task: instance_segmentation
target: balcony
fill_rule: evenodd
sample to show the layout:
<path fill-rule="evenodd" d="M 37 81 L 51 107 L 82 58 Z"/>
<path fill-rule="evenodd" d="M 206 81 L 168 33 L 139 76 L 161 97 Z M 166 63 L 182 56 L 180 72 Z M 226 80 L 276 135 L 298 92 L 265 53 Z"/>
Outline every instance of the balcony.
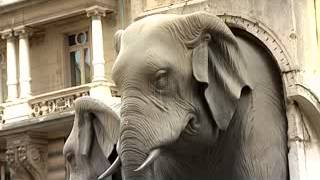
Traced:
<path fill-rule="evenodd" d="M 16 101 L 4 103 L 0 105 L 0 129 L 9 129 L 14 127 L 27 125 L 50 120 L 51 119 L 56 119 L 60 117 L 73 115 L 74 102 L 77 98 L 85 96 L 90 96 L 98 98 L 109 98 L 113 97 L 118 96 L 118 92 L 113 84 L 104 82 L 94 82 L 96 83 L 91 83 L 59 90 L 35 96 L 25 99 L 17 99 Z"/>
<path fill-rule="evenodd" d="M 5 78 L 1 79 L 6 93 L 0 93 L 5 94 L 6 103 L 0 104 L 0 130 L 22 127 L 40 122 L 46 122 L 53 119 L 63 119 L 62 116 L 67 117 L 71 122 L 73 118 L 73 104 L 76 99 L 83 96 L 91 96 L 99 98 L 106 98 L 116 94 L 112 84 L 108 83 L 109 74 L 105 72 L 111 68 L 114 57 L 110 51 L 105 49 L 103 44 L 110 45 L 111 40 L 103 37 L 109 37 L 112 33 L 108 30 L 103 30 L 103 25 L 107 20 L 105 16 L 113 11 L 113 1 L 97 4 L 96 1 L 80 1 L 76 3 L 73 1 L 69 1 L 62 6 L 58 1 L 47 7 L 51 11 L 55 12 L 59 9 L 59 16 L 49 17 L 46 16 L 47 11 L 40 17 L 39 15 L 35 16 L 41 18 L 41 23 L 35 20 L 29 23 L 19 24 L 12 24 L 7 27 L 5 22 L 0 22 L 3 31 L 0 32 L 2 45 L 0 51 L 5 63 L 4 68 L 6 70 L 0 73 Z M 72 9 L 77 5 L 76 10 L 71 13 L 62 13 L 60 8 L 65 8 L 69 10 L 66 6 Z M 33 10 L 25 14 L 30 13 L 30 22 L 33 18 L 34 7 L 41 8 L 42 4 L 34 5 Z M 58 88 L 71 87 L 55 91 Z M 33 93 L 38 94 L 33 97 Z"/>
<path fill-rule="evenodd" d="M 44 116 L 48 115 L 52 113 L 57 113 L 70 110 L 73 106 L 74 101 L 78 98 L 84 96 L 89 96 L 90 94 L 90 84 L 85 84 L 85 85 L 74 87 L 48 93 L 42 94 L 38 96 L 36 96 L 29 100 L 29 104 L 31 109 L 31 113 L 30 116 L 33 117 L 37 117 Z"/>

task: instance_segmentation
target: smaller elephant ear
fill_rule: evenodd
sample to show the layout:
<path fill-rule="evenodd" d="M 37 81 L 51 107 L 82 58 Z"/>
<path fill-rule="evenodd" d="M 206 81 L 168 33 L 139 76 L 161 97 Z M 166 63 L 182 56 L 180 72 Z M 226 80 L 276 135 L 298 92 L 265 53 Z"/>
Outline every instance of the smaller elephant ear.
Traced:
<path fill-rule="evenodd" d="M 111 153 L 118 139 L 119 131 L 120 120 L 119 116 L 120 102 L 113 102 L 115 103 L 106 102 L 90 97 L 81 97 L 75 101 L 75 108 L 76 118 L 78 118 L 79 134 L 79 148 L 81 155 L 87 155 L 90 151 L 92 146 L 93 138 L 97 138 L 97 141 L 105 156 L 108 157 Z"/>
<path fill-rule="evenodd" d="M 123 30 L 119 30 L 115 33 L 114 38 L 114 48 L 117 54 L 119 53 L 121 45 L 121 39 L 123 32 Z"/>
<path fill-rule="evenodd" d="M 212 115 L 219 129 L 226 130 L 236 110 L 238 102 L 240 98 L 242 89 L 246 86 L 251 87 L 246 73 L 246 66 L 242 54 L 235 37 L 223 21 L 217 17 L 206 13 L 201 12 L 189 15 L 185 17 L 184 22 L 187 26 L 191 27 L 190 29 L 191 35 L 195 34 L 199 37 L 195 37 L 196 41 L 192 42 L 194 45 L 187 44 L 188 47 L 192 46 L 193 49 L 192 54 L 192 60 L 193 74 L 196 80 L 207 85 L 204 95 Z"/>

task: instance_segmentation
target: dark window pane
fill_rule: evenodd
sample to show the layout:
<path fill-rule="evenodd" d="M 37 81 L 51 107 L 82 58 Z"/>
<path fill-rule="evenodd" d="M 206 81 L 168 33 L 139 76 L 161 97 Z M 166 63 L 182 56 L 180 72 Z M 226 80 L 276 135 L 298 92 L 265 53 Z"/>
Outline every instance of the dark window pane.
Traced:
<path fill-rule="evenodd" d="M 74 52 L 70 52 L 70 57 L 71 73 L 71 82 L 72 86 L 82 85 L 81 84 L 81 80 L 80 61 L 81 55 L 80 51 L 72 51 Z"/>
<path fill-rule="evenodd" d="M 82 44 L 84 44 L 86 41 L 87 37 L 85 33 L 82 32 L 78 34 L 77 37 L 77 43 Z"/>
<path fill-rule="evenodd" d="M 88 36 L 89 38 L 88 33 L 88 31 L 84 32 L 86 33 L 86 38 L 87 36 L 86 41 L 87 43 L 88 41 Z"/>
<path fill-rule="evenodd" d="M 75 34 L 73 35 L 68 36 L 68 42 L 69 46 L 72 46 L 76 44 L 75 38 Z"/>

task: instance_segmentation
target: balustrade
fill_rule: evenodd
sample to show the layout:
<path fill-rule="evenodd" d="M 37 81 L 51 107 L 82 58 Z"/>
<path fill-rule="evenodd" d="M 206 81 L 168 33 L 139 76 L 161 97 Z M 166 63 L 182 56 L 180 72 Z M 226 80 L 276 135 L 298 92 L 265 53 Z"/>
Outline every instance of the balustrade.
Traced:
<path fill-rule="evenodd" d="M 62 112 L 70 109 L 73 108 L 74 101 L 78 98 L 84 96 L 89 96 L 90 86 L 86 85 L 82 86 L 64 89 L 62 90 L 36 96 L 31 100 L 29 102 L 31 109 L 31 116 L 34 117 L 43 116 L 52 113 Z"/>
<path fill-rule="evenodd" d="M 85 96 L 91 96 L 97 98 L 101 98 L 115 96 L 119 97 L 120 95 L 117 89 L 113 84 L 107 83 L 93 83 L 85 84 L 80 86 L 63 89 L 31 97 L 27 99 L 18 99 L 14 102 L 9 102 L 1 104 L 0 109 L 0 123 L 4 125 L 13 122 L 21 121 L 26 120 L 31 118 L 35 118 L 47 116 L 51 114 L 57 114 L 63 112 L 72 111 L 74 106 L 74 102 L 77 98 Z"/>

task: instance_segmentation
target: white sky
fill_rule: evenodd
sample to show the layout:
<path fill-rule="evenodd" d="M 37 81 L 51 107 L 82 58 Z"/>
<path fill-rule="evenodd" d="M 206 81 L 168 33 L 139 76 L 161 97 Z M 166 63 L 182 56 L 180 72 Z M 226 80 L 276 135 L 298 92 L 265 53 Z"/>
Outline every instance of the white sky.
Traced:
<path fill-rule="evenodd" d="M 3 6 L 11 4 L 18 2 L 24 1 L 26 0 L 0 0 L 0 6 Z"/>

